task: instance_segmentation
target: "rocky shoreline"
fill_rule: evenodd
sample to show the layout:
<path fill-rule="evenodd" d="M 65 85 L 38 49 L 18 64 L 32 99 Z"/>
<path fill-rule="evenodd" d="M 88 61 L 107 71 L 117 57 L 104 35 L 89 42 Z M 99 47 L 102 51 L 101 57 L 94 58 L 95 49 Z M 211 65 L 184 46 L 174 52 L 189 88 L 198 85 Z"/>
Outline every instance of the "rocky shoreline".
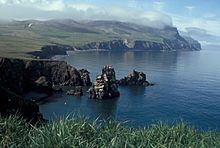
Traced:
<path fill-rule="evenodd" d="M 0 85 L 1 95 L 0 104 L 2 105 L 0 109 L 0 114 L 2 115 L 11 114 L 15 114 L 17 111 L 23 115 L 27 118 L 36 120 L 38 117 L 43 119 L 40 114 L 38 105 L 32 100 L 29 98 L 24 98 L 24 95 L 29 92 L 45 93 L 44 98 L 53 94 L 54 92 L 59 91 L 54 88 L 54 86 L 90 86 L 91 84 L 88 71 L 84 69 L 79 70 L 69 65 L 63 61 L 41 60 L 12 59 L 6 58 L 0 58 Z"/>
<path fill-rule="evenodd" d="M 90 86 L 91 82 L 89 77 L 89 73 L 86 69 L 79 70 L 69 65 L 65 62 L 63 61 L 41 60 L 28 60 L 18 59 L 0 58 L 0 84 L 6 87 L 12 89 L 10 90 L 18 94 L 22 94 L 32 90 L 43 92 L 48 92 L 52 91 L 52 86 L 57 86 L 55 85 L 64 86 Z"/>
<path fill-rule="evenodd" d="M 161 42 L 156 42 L 141 40 L 134 40 L 134 41 L 127 39 L 121 39 L 115 40 L 103 41 L 87 43 L 81 46 L 77 46 L 59 45 L 47 45 L 42 47 L 39 51 L 30 52 L 28 53 L 38 59 L 49 59 L 57 55 L 69 55 L 67 54 L 76 51 L 76 52 L 85 51 L 197 51 L 201 50 L 201 46 L 199 42 L 193 39 L 189 38 L 185 39 L 178 34 L 177 35 L 176 39 L 172 40 L 165 39 Z"/>
<path fill-rule="evenodd" d="M 178 37 L 178 38 L 174 40 L 172 40 L 164 39 L 161 43 L 157 42 L 148 41 L 142 40 L 137 40 L 133 41 L 126 39 L 115 40 L 98 42 L 94 42 L 86 44 L 81 47 L 75 48 L 81 50 L 100 49 L 105 49 L 111 51 L 129 51 L 133 50 L 133 51 L 137 50 L 148 51 L 180 51 L 189 50 L 187 51 L 201 50 L 201 46 L 198 41 L 197 43 L 194 39 L 193 41 L 195 42 L 190 42 L 184 39 L 183 37 L 179 36 Z"/>
<path fill-rule="evenodd" d="M 119 80 L 117 80 L 117 84 L 123 86 L 151 86 L 155 84 L 152 84 L 146 80 L 146 74 L 142 73 L 144 72 L 139 72 L 135 70 L 132 71 L 132 72 L 128 74 L 129 75 Z"/>
<path fill-rule="evenodd" d="M 62 91 L 62 86 L 70 86 L 75 88 L 65 93 L 68 95 L 81 96 L 83 95 L 82 86 L 91 86 L 88 91 L 88 99 L 97 99 L 102 100 L 116 98 L 120 96 L 120 93 L 117 86 L 148 86 L 152 85 L 146 80 L 146 75 L 142 72 L 138 72 L 134 70 L 127 76 L 117 81 L 115 71 L 112 66 L 107 65 L 102 68 L 101 74 L 97 76 L 95 81 L 92 83 L 90 79 L 89 73 L 86 69 L 82 69 L 78 70 L 70 65 L 63 61 L 43 60 L 12 59 L 6 58 L 0 58 L 0 84 L 1 94 L 4 99 L 0 99 L 0 103 L 2 106 L 0 110 L 0 114 L 15 114 L 16 111 L 18 111 L 23 115 L 28 118 L 43 119 L 42 115 L 39 112 L 39 107 L 34 101 L 29 98 L 24 98 L 24 94 L 31 92 L 39 93 L 43 93 L 43 99 L 49 96 L 58 91 Z M 34 107 L 32 111 L 32 106 Z"/>

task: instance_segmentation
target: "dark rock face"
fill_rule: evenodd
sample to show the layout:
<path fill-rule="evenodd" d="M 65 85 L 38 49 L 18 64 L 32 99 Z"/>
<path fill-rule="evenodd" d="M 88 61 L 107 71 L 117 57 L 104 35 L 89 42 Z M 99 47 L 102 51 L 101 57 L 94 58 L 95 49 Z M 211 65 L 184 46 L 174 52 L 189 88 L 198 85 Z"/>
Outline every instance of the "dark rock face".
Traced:
<path fill-rule="evenodd" d="M 53 94 L 54 89 L 53 91 L 52 86 L 51 80 L 46 80 L 48 79 L 44 76 L 42 76 L 38 78 L 35 82 L 36 89 L 35 87 L 36 92 L 43 93 L 41 92 L 48 94 L 49 95 Z"/>
<path fill-rule="evenodd" d="M 0 87 L 0 97 L 1 95 L 0 104 L 0 113 L 2 116 L 13 115 L 17 113 L 21 114 L 23 117 L 28 119 L 32 121 L 32 122 L 43 121 L 44 121 L 42 114 L 39 112 L 39 108 L 37 104 L 29 100 L 26 100 L 19 96 L 13 93 L 7 89 L 1 86 Z"/>
<path fill-rule="evenodd" d="M 147 81 L 146 80 L 146 74 L 145 74 L 142 72 L 138 72 L 134 70 L 132 71 L 134 72 L 130 73 L 127 77 L 122 78 L 122 79 L 117 81 L 118 84 L 124 86 L 146 86 L 153 85 L 151 84 Z"/>
<path fill-rule="evenodd" d="M 43 91 L 45 88 L 49 89 L 44 91 L 51 91 L 51 87 L 52 85 L 73 86 L 86 86 L 91 83 L 88 74 L 88 72 L 80 72 L 76 69 L 65 62 L 61 61 L 39 60 L 24 60 L 16 59 L 0 58 L 0 84 L 6 88 L 9 88 L 11 91 L 22 95 L 23 93 L 35 90 L 39 90 L 39 86 Z"/>
<path fill-rule="evenodd" d="M 106 67 L 105 65 L 102 69 L 102 74 L 104 77 L 106 81 L 115 82 L 116 82 L 116 80 L 115 71 L 113 67 L 111 66 L 106 65 Z"/>
<path fill-rule="evenodd" d="M 83 82 L 83 86 L 91 86 L 92 85 L 89 74 L 91 74 L 85 69 L 80 69 L 79 71 L 81 78 Z"/>
<path fill-rule="evenodd" d="M 61 85 L 82 86 L 86 86 L 91 84 L 89 76 L 89 72 L 86 70 L 81 70 L 79 71 L 65 62 L 60 61 L 38 60 L 26 60 L 16 59 L 0 58 L 0 102 L 0 114 L 4 116 L 4 115 L 8 115 L 12 114 L 19 113 L 26 118 L 30 119 L 34 121 L 43 120 L 42 116 L 39 112 L 39 107 L 35 102 L 28 100 L 23 99 L 21 96 L 25 93 L 34 91 L 39 92 L 45 93 L 49 95 L 53 93 L 52 85 Z M 80 90 L 79 88 L 74 91 L 74 95 L 82 95 L 82 87 Z"/>
<path fill-rule="evenodd" d="M 67 53 L 67 51 L 73 51 L 74 49 L 73 47 L 64 45 L 45 45 L 47 46 L 43 46 L 40 51 L 36 51 L 28 53 L 40 59 L 47 59 L 51 58 L 56 55 L 66 55 Z"/>
<path fill-rule="evenodd" d="M 83 94 L 82 87 L 80 86 L 75 87 L 73 90 L 68 91 L 66 94 L 69 95 L 78 96 L 82 96 Z"/>
<path fill-rule="evenodd" d="M 94 81 L 92 85 L 88 91 L 89 97 L 91 99 L 101 99 L 101 100 L 105 99 L 109 99 L 117 97 L 121 96 L 120 95 L 116 81 L 115 73 L 114 69 L 110 66 L 104 66 L 102 70 L 102 74 L 97 76 L 96 80 Z"/>
<path fill-rule="evenodd" d="M 177 36 L 176 38 L 172 40 L 168 39 L 164 39 L 162 43 L 148 41 L 140 40 L 130 41 L 126 39 L 122 40 L 113 40 L 109 41 L 95 42 L 89 43 L 81 47 L 77 47 L 77 49 L 82 50 L 97 49 L 114 50 L 118 51 L 137 50 L 141 50 L 160 51 L 164 51 L 183 50 L 201 50 L 201 45 L 197 42 L 191 42 L 185 39 L 177 34 Z"/>

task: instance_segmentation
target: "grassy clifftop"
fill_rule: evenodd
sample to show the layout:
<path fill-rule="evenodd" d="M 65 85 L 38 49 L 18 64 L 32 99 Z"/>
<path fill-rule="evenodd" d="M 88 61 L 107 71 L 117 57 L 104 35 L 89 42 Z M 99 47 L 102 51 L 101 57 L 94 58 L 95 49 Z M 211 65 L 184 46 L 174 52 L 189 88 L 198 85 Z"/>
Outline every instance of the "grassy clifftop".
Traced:
<path fill-rule="evenodd" d="M 90 147 L 88 148 L 97 147 L 113 147 L 117 148 L 124 147 L 152 147 L 150 148 L 159 147 L 163 148 L 166 147 L 174 148 L 172 147 L 196 147 L 200 148 L 205 147 L 220 147 L 220 133 L 209 131 L 199 131 L 192 128 L 187 127 L 184 123 L 180 123 L 173 126 L 161 123 L 150 125 L 149 127 L 137 129 L 127 127 L 120 123 L 107 121 L 104 121 L 100 123 L 94 122 L 89 121 L 84 118 L 79 118 L 65 119 L 50 123 L 40 126 L 33 126 L 18 117 L 9 117 L 7 118 L 0 118 L 0 147 L 40 147 L 52 148 L 67 147 Z"/>
<path fill-rule="evenodd" d="M 0 49 L 1 57 L 26 57 L 30 58 L 31 56 L 26 53 L 30 52 L 40 50 L 42 46 L 47 45 L 52 45 L 57 44 L 73 46 L 81 46 L 92 42 L 107 41 L 116 39 L 142 40 L 155 42 L 160 43 L 165 39 L 174 39 L 177 37 L 178 33 L 177 29 L 173 27 L 167 27 L 163 29 L 159 29 L 135 24 L 113 21 L 100 21 L 82 22 L 78 22 L 71 20 L 65 19 L 67 20 L 57 20 L 39 21 L 35 20 L 17 21 L 8 22 L 0 23 Z"/>

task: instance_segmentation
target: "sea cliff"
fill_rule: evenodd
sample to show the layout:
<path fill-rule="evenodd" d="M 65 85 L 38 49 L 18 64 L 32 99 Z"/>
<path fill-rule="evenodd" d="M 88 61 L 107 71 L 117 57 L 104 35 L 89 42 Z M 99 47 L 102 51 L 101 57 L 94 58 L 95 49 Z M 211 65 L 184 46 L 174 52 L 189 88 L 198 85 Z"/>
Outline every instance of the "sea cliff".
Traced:
<path fill-rule="evenodd" d="M 52 87 L 57 85 L 68 86 L 90 86 L 91 84 L 88 70 L 83 69 L 79 70 L 69 65 L 63 61 L 41 60 L 14 59 L 8 58 L 0 58 L 0 93 L 1 97 L 0 102 L 0 115 L 16 114 L 17 112 L 26 117 L 30 119 L 34 118 L 34 120 L 43 119 L 41 114 L 39 112 L 39 108 L 37 104 L 32 101 L 28 98 L 24 98 L 24 94 L 32 91 L 40 93 L 45 93 L 51 95 L 55 91 Z"/>
<path fill-rule="evenodd" d="M 91 85 L 90 79 L 88 75 L 88 71 L 84 70 L 78 70 L 75 68 L 69 65 L 65 62 L 63 61 L 41 60 L 30 60 L 18 59 L 0 58 L 0 84 L 5 87 L 18 94 L 22 94 L 36 89 L 42 81 L 42 83 L 46 81 L 52 84 L 51 85 L 60 85 L 65 86 L 63 85 L 76 86 L 87 86 Z"/>
<path fill-rule="evenodd" d="M 201 50 L 201 46 L 199 42 L 190 38 L 191 39 L 188 38 L 186 39 L 180 36 L 177 37 L 177 38 L 173 40 L 165 39 L 164 38 L 162 42 L 156 42 L 141 40 L 134 40 L 134 41 L 127 39 L 123 39 L 104 41 L 99 41 L 87 43 L 81 46 L 75 47 L 63 45 L 47 45 L 42 47 L 41 50 L 28 53 L 38 58 L 41 59 L 47 59 L 51 58 L 56 55 L 67 55 L 68 50 L 69 51 L 84 51 L 97 50 L 118 51 L 196 51 Z"/>
<path fill-rule="evenodd" d="M 80 50 L 99 49 L 104 49 L 112 51 L 124 51 L 133 50 L 154 51 L 175 51 L 173 50 L 180 51 L 186 50 L 188 51 L 201 50 L 201 46 L 200 43 L 194 40 L 194 42 L 189 42 L 184 39 L 185 38 L 179 37 L 178 39 L 172 40 L 164 39 L 161 43 L 142 40 L 140 40 L 130 41 L 126 39 L 122 40 L 114 40 L 108 41 L 94 42 L 86 44 L 84 46 L 76 48 L 76 49 Z"/>

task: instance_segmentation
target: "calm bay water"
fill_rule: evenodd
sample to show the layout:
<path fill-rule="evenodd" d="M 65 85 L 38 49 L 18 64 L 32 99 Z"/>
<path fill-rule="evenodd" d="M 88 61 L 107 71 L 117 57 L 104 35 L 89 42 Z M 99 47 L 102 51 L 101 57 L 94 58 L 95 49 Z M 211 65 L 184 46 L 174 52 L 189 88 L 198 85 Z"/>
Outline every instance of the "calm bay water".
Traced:
<path fill-rule="evenodd" d="M 121 97 L 113 100 L 97 101 L 87 99 L 86 88 L 83 97 L 78 97 L 68 96 L 63 93 L 57 94 L 40 104 L 40 109 L 46 118 L 51 119 L 73 112 L 79 113 L 92 118 L 97 118 L 97 117 L 106 119 L 111 118 L 121 121 L 130 121 L 130 125 L 143 126 L 153 122 L 163 120 L 161 121 L 173 122 L 183 120 L 190 124 L 200 128 L 209 128 L 220 129 L 220 49 L 218 50 L 205 49 L 198 52 L 127 52 L 123 53 L 117 52 L 88 52 L 76 53 L 63 59 L 78 69 L 85 68 L 89 70 L 92 79 L 94 80 L 95 76 L 101 72 L 101 67 L 106 64 L 112 65 L 115 69 L 117 78 L 120 79 L 134 69 L 145 72 L 149 81 L 157 85 L 150 87 L 120 87 Z"/>

